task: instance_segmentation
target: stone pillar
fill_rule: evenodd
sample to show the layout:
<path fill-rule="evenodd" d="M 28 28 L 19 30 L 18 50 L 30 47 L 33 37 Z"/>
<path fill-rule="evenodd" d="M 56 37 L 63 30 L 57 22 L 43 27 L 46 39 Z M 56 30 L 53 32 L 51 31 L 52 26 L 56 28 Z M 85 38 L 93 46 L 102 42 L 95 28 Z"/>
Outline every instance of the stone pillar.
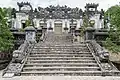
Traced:
<path fill-rule="evenodd" d="M 80 27 L 80 20 L 77 20 L 77 29 L 81 28 Z"/>
<path fill-rule="evenodd" d="M 68 24 L 68 20 L 65 20 L 65 25 L 64 29 L 65 33 L 68 33 L 69 29 Z"/>
<path fill-rule="evenodd" d="M 93 40 L 94 39 L 94 35 L 95 29 L 92 27 L 88 27 L 85 32 L 85 40 Z"/>
<path fill-rule="evenodd" d="M 53 29 L 53 33 L 55 30 L 54 26 L 55 28 L 54 21 L 55 20 L 51 20 L 52 24 L 51 26 Z"/>
<path fill-rule="evenodd" d="M 110 30 L 110 25 L 111 25 L 109 21 L 107 24 L 108 29 Z"/>
<path fill-rule="evenodd" d="M 104 28 L 104 19 L 102 19 L 101 22 L 101 28 Z"/>
<path fill-rule="evenodd" d="M 25 30 L 26 36 L 25 40 L 29 42 L 36 42 L 36 32 L 34 27 L 32 26 L 28 26 L 30 27 L 26 27 Z"/>
<path fill-rule="evenodd" d="M 54 23 L 51 19 L 47 21 L 47 32 L 53 32 L 53 27 Z"/>
<path fill-rule="evenodd" d="M 80 29 L 83 24 L 83 19 L 80 19 Z"/>
<path fill-rule="evenodd" d="M 36 17 L 34 20 L 33 18 L 33 23 L 36 28 L 37 26 L 37 22 Z"/>
<path fill-rule="evenodd" d="M 100 14 L 95 14 L 95 27 L 94 25 L 95 29 L 99 29 L 100 27 L 100 18 L 99 20 Z"/>
<path fill-rule="evenodd" d="M 66 24 L 66 20 L 62 20 L 62 32 L 65 32 L 64 28 L 66 27 L 65 22 Z"/>
<path fill-rule="evenodd" d="M 17 29 L 18 23 L 17 25 L 17 20 L 15 18 L 14 24 L 14 28 Z"/>
<path fill-rule="evenodd" d="M 46 24 L 47 22 L 47 32 L 49 32 L 50 22 L 50 20 L 47 20 Z"/>
<path fill-rule="evenodd" d="M 70 31 L 70 21 L 68 19 L 67 22 L 68 31 Z"/>
<path fill-rule="evenodd" d="M 47 23 L 47 31 L 50 26 L 50 21 L 48 19 L 46 23 Z"/>
<path fill-rule="evenodd" d="M 36 26 L 37 28 L 40 27 L 40 24 L 38 19 L 36 19 Z"/>
<path fill-rule="evenodd" d="M 15 21 L 13 17 L 12 20 L 12 28 L 17 28 L 13 25 L 15 25 Z"/>
<path fill-rule="evenodd" d="M 16 22 L 16 26 L 17 24 L 16 29 L 22 29 L 22 25 L 21 20 L 18 20 L 17 18 Z"/>

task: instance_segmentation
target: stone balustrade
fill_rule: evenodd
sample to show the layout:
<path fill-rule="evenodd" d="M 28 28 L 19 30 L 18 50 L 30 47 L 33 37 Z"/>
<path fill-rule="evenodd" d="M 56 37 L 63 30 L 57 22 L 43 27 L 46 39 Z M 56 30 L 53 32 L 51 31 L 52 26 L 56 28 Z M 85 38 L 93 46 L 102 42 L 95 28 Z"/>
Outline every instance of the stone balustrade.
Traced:
<path fill-rule="evenodd" d="M 119 74 L 119 71 L 113 64 L 109 59 L 109 53 L 105 48 L 100 46 L 97 42 L 93 40 L 94 41 L 89 41 L 90 47 L 92 50 L 94 54 L 93 54 L 96 59 L 96 60 L 101 68 L 102 72 L 102 74 L 103 76 L 108 74 L 108 73 L 112 73 L 112 72 L 116 74 Z M 113 74 L 111 74 L 111 75 L 115 75 Z M 109 75 L 110 75 L 110 74 L 109 74 Z"/>
<path fill-rule="evenodd" d="M 15 50 L 13 53 L 13 57 L 10 63 L 7 67 L 3 72 L 3 77 L 8 77 L 10 72 L 10 74 L 14 74 L 9 77 L 11 77 L 15 75 L 20 75 L 21 69 L 22 71 L 23 66 L 25 63 L 27 55 L 29 54 L 32 49 L 34 45 L 34 43 L 32 43 L 26 41 L 17 49 L 19 50 Z"/>
<path fill-rule="evenodd" d="M 94 41 L 90 41 L 90 43 L 93 47 L 95 52 L 95 55 L 99 57 L 100 61 L 108 61 L 109 59 L 109 53 L 105 48 L 100 46 L 97 42 L 93 40 Z"/>

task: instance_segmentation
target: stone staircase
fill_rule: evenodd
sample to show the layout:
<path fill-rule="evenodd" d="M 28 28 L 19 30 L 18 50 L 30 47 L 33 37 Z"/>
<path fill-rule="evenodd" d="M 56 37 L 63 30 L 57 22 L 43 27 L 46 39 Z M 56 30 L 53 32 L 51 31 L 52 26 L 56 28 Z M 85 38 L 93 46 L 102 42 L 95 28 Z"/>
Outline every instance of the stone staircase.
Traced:
<path fill-rule="evenodd" d="M 32 51 L 29 55 L 21 73 L 21 75 L 25 76 L 30 75 L 30 76 L 32 75 L 36 76 L 37 75 L 62 75 L 60 76 L 68 75 L 72 76 L 70 75 L 76 76 L 74 75 L 81 76 L 101 76 L 102 73 L 100 68 L 92 54 L 89 49 L 87 45 L 87 43 L 83 43 L 75 44 L 77 43 L 72 43 L 72 37 L 70 35 L 66 34 L 56 35 L 53 33 L 49 33 L 47 34 L 46 34 L 44 42 L 37 43 L 34 47 Z"/>

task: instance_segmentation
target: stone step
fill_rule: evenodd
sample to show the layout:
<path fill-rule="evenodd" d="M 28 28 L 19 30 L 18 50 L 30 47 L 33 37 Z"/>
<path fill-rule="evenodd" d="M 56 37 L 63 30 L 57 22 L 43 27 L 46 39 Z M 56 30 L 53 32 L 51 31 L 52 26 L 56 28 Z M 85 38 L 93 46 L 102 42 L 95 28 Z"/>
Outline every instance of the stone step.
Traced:
<path fill-rule="evenodd" d="M 47 46 L 45 47 L 34 47 L 34 49 L 89 49 L 86 47 L 71 47 L 73 46 L 69 47 L 54 47 L 48 46 L 50 47 Z"/>
<path fill-rule="evenodd" d="M 101 69 L 98 67 L 65 67 L 61 66 L 63 67 L 25 67 L 24 66 L 23 71 L 62 71 L 60 70 L 65 71 L 99 71 Z"/>
<path fill-rule="evenodd" d="M 77 48 L 81 49 L 82 48 L 87 48 L 87 46 L 58 46 L 46 45 L 47 46 L 43 45 L 45 46 L 41 46 L 37 47 L 39 46 L 34 46 L 35 49 L 42 49 L 40 48 L 44 49 L 43 48 L 49 49 L 47 48 L 56 48 L 54 49 L 59 48 L 67 48 L 65 49 Z"/>
<path fill-rule="evenodd" d="M 55 57 L 60 57 L 63 56 L 72 57 L 76 56 L 74 57 L 93 57 L 92 54 L 30 54 L 30 57 L 42 57 L 46 56 L 50 57 L 48 56 Z"/>
<path fill-rule="evenodd" d="M 66 63 L 64 62 L 68 63 L 66 62 L 71 63 L 96 63 L 96 61 L 94 60 L 28 60 L 27 63 L 40 63 L 38 64 L 43 63 Z"/>
<path fill-rule="evenodd" d="M 49 54 L 45 55 L 47 54 L 43 55 L 45 54 L 41 55 L 31 55 L 28 57 L 94 57 L 92 55 L 88 54 L 87 55 L 83 54 L 79 55 L 70 55 L 72 54 L 68 55 L 64 55 L 66 54 L 62 55 L 56 55 L 58 54 L 54 55 L 56 54 L 52 55 Z"/>
<path fill-rule="evenodd" d="M 94 60 L 94 58 L 92 57 L 28 57 L 28 60 Z"/>
<path fill-rule="evenodd" d="M 96 67 L 98 66 L 97 63 L 60 63 L 62 64 L 58 63 L 51 63 L 53 64 L 49 63 L 43 63 L 39 64 L 35 63 L 30 63 L 32 64 L 25 64 L 25 67 L 30 66 L 46 66 L 44 67 L 49 66 L 82 66 L 80 67 L 85 66 L 91 66 L 89 67 L 93 66 L 97 66 Z"/>
<path fill-rule="evenodd" d="M 72 50 L 72 52 L 75 51 L 79 51 L 84 52 L 85 51 L 89 52 L 89 50 L 87 49 L 33 49 L 33 51 L 52 51 L 50 52 L 55 51 L 62 51 L 60 52 L 65 51 L 71 52 Z"/>
<path fill-rule="evenodd" d="M 21 75 L 28 76 L 35 76 L 44 75 L 45 76 L 50 75 L 50 76 L 54 75 L 67 76 L 67 75 L 72 76 L 101 76 L 102 74 L 102 72 L 100 71 L 27 71 L 25 72 L 21 72 Z"/>
<path fill-rule="evenodd" d="M 75 47 L 77 48 L 71 47 L 38 47 L 33 49 L 89 49 L 86 47 L 77 47 L 79 48 Z"/>
<path fill-rule="evenodd" d="M 43 44 L 45 45 L 35 46 L 33 47 L 38 49 L 39 48 L 87 48 L 87 46 L 85 45 L 71 45 L 73 44 L 69 45 L 51 45 L 53 44 L 49 45 L 51 44 L 47 45 Z"/>
<path fill-rule="evenodd" d="M 42 52 L 40 53 L 30 53 L 30 55 L 92 55 L 92 53 L 76 53 L 78 52 L 74 53 L 62 53 L 58 52 L 60 53 L 56 52 L 53 53 L 51 52 L 52 53 Z"/>
<path fill-rule="evenodd" d="M 85 53 L 87 54 L 83 53 L 72 53 L 74 54 L 70 53 L 65 53 L 55 52 L 57 53 L 53 52 L 55 53 L 50 52 L 52 53 L 42 52 L 40 53 L 31 53 L 30 56 L 35 55 L 36 55 L 40 56 L 38 55 L 42 56 L 46 55 L 47 56 L 62 56 L 60 55 L 67 56 L 65 55 L 75 56 L 84 55 L 82 56 L 87 55 L 93 55 L 90 53 Z"/>
<path fill-rule="evenodd" d="M 44 47 L 86 47 L 86 44 L 82 44 L 74 45 L 73 44 L 69 45 L 61 45 L 49 44 L 45 44 L 45 42 L 42 46 L 42 44 L 38 44 L 34 46 L 35 48 Z"/>
<path fill-rule="evenodd" d="M 97 63 L 60 63 L 62 64 L 58 63 L 51 63 L 53 64 L 49 63 L 39 63 L 41 64 L 36 63 L 32 63 L 30 64 L 26 64 L 23 66 L 28 67 L 36 67 L 34 66 L 39 67 L 55 67 L 62 66 L 66 67 L 64 66 L 69 67 L 98 67 Z"/>
<path fill-rule="evenodd" d="M 57 50 L 47 49 L 43 50 L 45 49 L 38 50 L 40 49 L 36 50 L 32 50 L 32 52 L 38 51 L 39 52 L 59 52 L 57 51 L 62 52 L 78 52 L 76 51 L 80 52 L 78 51 L 85 52 L 89 52 L 89 50 L 83 50 L 85 49 L 77 50 L 71 50 L 73 49 L 69 50 L 71 49 L 65 50 Z"/>
<path fill-rule="evenodd" d="M 33 49 L 33 51 L 52 51 L 50 52 L 55 51 L 70 51 L 68 52 L 73 51 L 88 51 L 89 53 L 89 50 L 87 49 Z"/>
<path fill-rule="evenodd" d="M 54 51 L 50 52 L 52 51 L 48 52 L 44 52 L 40 51 L 41 52 L 36 51 L 32 51 L 31 54 L 33 53 L 34 54 L 44 53 L 49 54 L 53 53 L 54 54 L 58 53 L 61 54 L 72 54 L 76 53 L 83 54 L 92 54 L 89 52 L 76 52 L 78 51 L 74 52 L 69 52 L 65 51 L 67 52 L 63 51 L 65 52 L 60 51 L 54 52 L 56 51 L 52 52 Z"/>

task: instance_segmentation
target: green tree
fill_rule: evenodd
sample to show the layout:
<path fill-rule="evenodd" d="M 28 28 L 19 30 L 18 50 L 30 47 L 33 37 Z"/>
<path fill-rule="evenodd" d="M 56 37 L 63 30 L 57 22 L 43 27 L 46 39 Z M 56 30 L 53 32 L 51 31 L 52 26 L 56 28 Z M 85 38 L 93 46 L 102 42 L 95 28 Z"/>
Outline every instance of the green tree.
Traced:
<path fill-rule="evenodd" d="M 113 6 L 106 11 L 105 16 L 110 18 L 110 23 L 112 26 L 112 27 L 116 28 L 120 28 L 120 6 L 118 5 L 114 5 L 116 6 Z"/>
<path fill-rule="evenodd" d="M 6 18 L 7 16 L 10 20 L 12 17 L 12 8 L 11 7 L 7 8 L 4 7 L 3 9 L 6 15 Z"/>
<path fill-rule="evenodd" d="M 120 6 L 118 5 L 114 5 L 116 6 L 113 6 L 106 11 L 105 13 L 105 17 L 108 18 L 108 19 L 110 23 L 110 29 L 109 34 L 109 38 L 106 39 L 105 46 L 107 48 L 110 50 L 112 50 L 114 52 L 120 52 L 119 48 L 120 50 L 120 47 L 117 45 L 120 41 Z"/>
<path fill-rule="evenodd" d="M 7 15 L 5 11 L 3 10 L 5 9 L 0 8 L 0 52 L 9 52 L 12 48 L 13 47 L 13 43 L 11 42 L 13 42 L 13 38 L 12 33 L 11 33 L 7 24 L 7 22 L 6 15 Z"/>
<path fill-rule="evenodd" d="M 80 33 L 82 37 L 84 35 L 84 31 L 85 31 L 88 26 L 89 28 L 89 19 L 87 15 L 85 14 L 87 13 L 84 13 L 83 18 L 83 24 L 81 28 L 81 33 Z"/>
<path fill-rule="evenodd" d="M 85 13 L 83 16 L 83 26 L 84 28 L 89 27 L 89 20 L 87 15 Z"/>
<path fill-rule="evenodd" d="M 106 11 L 105 16 L 108 17 L 109 17 L 110 25 L 111 25 L 109 33 L 109 37 L 110 37 L 112 41 L 120 41 L 120 6 L 116 5 L 114 6 L 113 6 Z"/>
<path fill-rule="evenodd" d="M 25 21 L 25 23 L 26 27 L 30 26 L 31 22 L 29 19 Z"/>

